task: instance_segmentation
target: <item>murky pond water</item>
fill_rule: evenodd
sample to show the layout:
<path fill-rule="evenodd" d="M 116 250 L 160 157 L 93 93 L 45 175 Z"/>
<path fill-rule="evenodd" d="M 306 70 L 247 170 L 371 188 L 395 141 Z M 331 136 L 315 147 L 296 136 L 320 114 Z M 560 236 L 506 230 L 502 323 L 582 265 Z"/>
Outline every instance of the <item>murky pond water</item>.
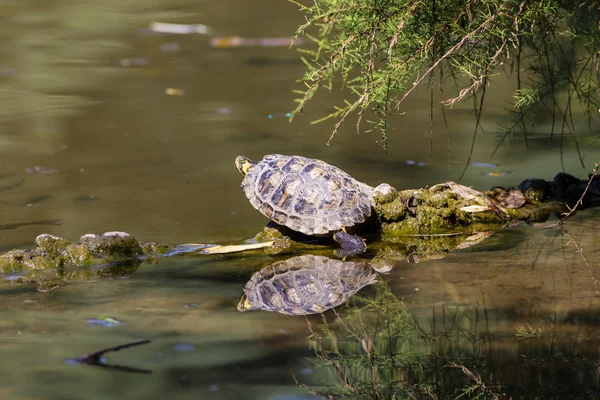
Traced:
<path fill-rule="evenodd" d="M 271 256 L 175 256 L 153 264 L 141 264 L 128 278 L 72 283 L 43 294 L 30 285 L 0 287 L 0 398 L 21 399 L 169 398 L 186 399 L 303 399 L 321 393 L 345 393 L 345 398 L 390 398 L 390 386 L 399 398 L 454 398 L 470 387 L 469 396 L 528 398 L 596 398 L 600 396 L 599 353 L 600 295 L 597 279 L 600 275 L 600 213 L 589 209 L 576 215 L 566 226 L 570 234 L 521 226 L 498 232 L 479 245 L 416 264 L 399 261 L 389 273 L 376 273 L 354 297 L 332 311 L 306 317 L 261 311 L 241 313 L 236 308 L 243 286 L 257 270 L 283 259 Z M 239 186 L 241 178 L 232 162 L 239 153 L 255 159 L 271 153 L 297 154 L 324 159 L 371 185 L 387 182 L 400 189 L 420 187 L 459 178 L 468 155 L 474 123 L 467 104 L 447 112 L 448 127 L 439 116 L 430 152 L 428 95 L 416 95 L 404 116 L 395 117 L 389 151 L 386 155 L 368 132 L 358 136 L 351 121 L 327 147 L 331 124 L 310 125 L 343 98 L 341 93 L 319 95 L 291 124 L 284 115 L 293 108 L 295 82 L 304 72 L 297 52 L 284 46 L 260 46 L 258 41 L 221 40 L 221 46 L 211 46 L 211 39 L 237 37 L 250 39 L 289 37 L 303 18 L 293 3 L 271 0 L 258 3 L 235 0 L 215 2 L 79 1 L 62 0 L 49 3 L 6 1 L 0 3 L 0 219 L 0 250 L 30 246 L 42 231 L 73 240 L 88 232 L 127 231 L 139 239 L 169 243 L 225 243 L 252 237 L 267 221 L 249 205 Z M 561 170 L 560 140 L 548 140 L 543 121 L 526 145 L 518 138 L 491 157 L 512 82 L 498 85 L 484 114 L 486 131 L 477 140 L 472 161 L 495 164 L 495 168 L 470 167 L 461 183 L 483 190 L 495 185 L 515 185 L 527 177 L 550 179 Z M 574 142 L 562 140 L 564 168 L 583 179 L 600 156 L 595 137 L 578 136 L 588 168 L 581 167 Z M 138 369 L 131 370 L 64 363 L 68 359 L 146 338 L 152 343 L 105 354 L 105 364 Z M 208 25 L 209 34 L 151 34 L 147 28 L 152 21 Z"/>

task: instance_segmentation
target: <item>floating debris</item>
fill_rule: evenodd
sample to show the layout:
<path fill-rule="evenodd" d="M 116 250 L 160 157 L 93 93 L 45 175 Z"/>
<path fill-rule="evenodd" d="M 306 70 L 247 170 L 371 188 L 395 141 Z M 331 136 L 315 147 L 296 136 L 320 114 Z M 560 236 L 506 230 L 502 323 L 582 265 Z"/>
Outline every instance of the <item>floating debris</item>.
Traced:
<path fill-rule="evenodd" d="M 237 245 L 224 245 L 226 246 L 216 245 L 212 246 L 205 249 L 200 252 L 202 254 L 224 254 L 243 251 L 252 250 L 273 246 L 274 241 L 267 241 L 269 242 L 255 243 L 249 243 Z"/>
<path fill-rule="evenodd" d="M 166 88 L 165 91 L 165 95 L 174 96 L 183 96 L 185 93 L 186 92 L 182 89 L 172 88 Z"/>
<path fill-rule="evenodd" d="M 224 48 L 247 47 L 289 47 L 294 41 L 294 39 L 290 37 L 268 38 L 244 38 L 235 36 L 233 37 L 215 37 L 210 40 L 210 46 L 214 48 Z M 294 42 L 298 44 L 303 42 L 303 38 L 299 38 Z"/>
<path fill-rule="evenodd" d="M 176 52 L 180 50 L 181 48 L 180 44 L 177 42 L 171 42 L 167 43 L 164 43 L 160 45 L 160 50 L 164 52 Z"/>
<path fill-rule="evenodd" d="M 149 29 L 154 32 L 173 34 L 205 34 L 209 33 L 209 29 L 206 25 L 200 24 L 175 24 L 171 23 L 151 22 L 149 26 Z"/>
<path fill-rule="evenodd" d="M 513 173 L 509 171 L 490 171 L 482 174 L 482 175 L 487 176 L 494 177 L 498 177 L 503 176 L 512 175 Z"/>
<path fill-rule="evenodd" d="M 471 165 L 471 166 L 476 167 L 490 168 L 491 169 L 497 168 L 497 165 L 490 163 L 477 162 L 473 162 Z"/>
<path fill-rule="evenodd" d="M 176 351 L 180 352 L 191 351 L 195 350 L 195 346 L 191 344 L 183 343 L 179 344 L 175 344 L 177 345 L 173 346 L 173 350 Z"/>
<path fill-rule="evenodd" d="M 407 165 L 415 165 L 419 167 L 422 167 L 426 165 L 426 163 L 424 162 L 418 162 L 413 160 L 407 159 L 405 161 Z"/>
<path fill-rule="evenodd" d="M 187 309 L 192 308 L 197 308 L 198 306 L 198 304 L 196 303 L 189 303 L 191 304 L 187 304 L 183 307 Z"/>
<path fill-rule="evenodd" d="M 125 58 L 120 60 L 120 65 L 125 68 L 135 66 L 143 66 L 147 65 L 149 61 L 145 58 L 137 57 L 139 58 Z"/>
<path fill-rule="evenodd" d="M 288 117 L 288 118 L 292 116 L 292 113 L 290 112 L 286 112 L 288 113 L 280 113 L 270 114 L 268 115 L 268 119 L 273 119 L 275 117 Z"/>
<path fill-rule="evenodd" d="M 195 252 L 199 250 L 216 246 L 218 245 L 202 244 L 195 244 L 191 243 L 189 244 L 183 244 L 175 246 L 171 248 L 162 255 L 165 257 L 174 256 L 174 255 L 190 253 Z"/>
<path fill-rule="evenodd" d="M 125 324 L 124 323 L 124 322 L 114 318 L 110 317 L 106 317 L 102 318 L 88 318 L 88 326 L 93 327 L 112 327 Z"/>
<path fill-rule="evenodd" d="M 49 174 L 53 174 L 58 172 L 56 169 L 43 167 L 41 166 L 35 166 L 31 167 L 28 167 L 24 170 L 29 174 L 38 174 L 42 175 Z"/>

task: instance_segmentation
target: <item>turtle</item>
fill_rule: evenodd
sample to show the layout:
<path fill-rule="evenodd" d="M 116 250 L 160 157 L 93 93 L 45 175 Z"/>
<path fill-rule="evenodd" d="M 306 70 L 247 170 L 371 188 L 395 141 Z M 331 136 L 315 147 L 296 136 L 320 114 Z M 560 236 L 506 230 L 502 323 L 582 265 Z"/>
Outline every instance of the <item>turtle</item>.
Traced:
<path fill-rule="evenodd" d="M 241 312 L 253 310 L 273 311 L 289 315 L 304 315 L 320 313 L 342 304 L 363 287 L 375 283 L 377 279 L 377 274 L 367 262 L 343 261 L 322 256 L 306 254 L 274 263 L 254 273 L 250 279 L 245 285 L 237 309 Z"/>
<path fill-rule="evenodd" d="M 257 162 L 243 156 L 238 156 L 235 161 L 236 167 L 244 177 L 241 187 L 253 207 L 276 223 L 307 235 L 319 235 L 333 233 L 333 238 L 342 246 L 342 256 L 360 254 L 366 250 L 366 244 L 362 238 L 348 234 L 344 229 L 364 222 L 370 217 L 375 204 L 374 195 L 378 190 L 385 191 L 389 185 L 383 184 L 375 188 L 358 181 L 342 170 L 321 160 L 292 155 L 273 154 L 264 156 L 262 160 Z"/>

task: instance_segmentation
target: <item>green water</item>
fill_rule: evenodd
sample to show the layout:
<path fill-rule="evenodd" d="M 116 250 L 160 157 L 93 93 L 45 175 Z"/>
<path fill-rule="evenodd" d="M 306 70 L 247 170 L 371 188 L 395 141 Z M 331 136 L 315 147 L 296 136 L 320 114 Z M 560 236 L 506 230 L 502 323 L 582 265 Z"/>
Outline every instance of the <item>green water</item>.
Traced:
<path fill-rule="evenodd" d="M 416 398 L 433 398 L 414 386 L 425 382 L 439 398 L 453 398 L 474 382 L 449 362 L 466 365 L 484 381 L 489 399 L 495 392 L 516 398 L 594 398 L 600 396 L 598 343 L 600 254 L 596 249 L 600 232 L 600 215 L 594 209 L 577 214 L 567 225 L 571 238 L 555 230 L 536 230 L 522 225 L 497 233 L 479 245 L 419 264 L 400 263 L 342 306 L 322 317 L 332 324 L 327 331 L 321 316 L 290 316 L 259 311 L 242 314 L 235 309 L 244 284 L 255 271 L 280 259 L 274 257 L 176 256 L 154 264 L 143 264 L 129 278 L 69 284 L 44 294 L 29 286 L 3 286 L 0 290 L 0 398 L 13 399 L 199 399 L 305 399 L 311 391 L 337 392 L 337 384 L 364 397 L 385 397 L 385 382 L 403 382 Z M 429 94 L 417 93 L 402 116 L 394 117 L 387 155 L 375 142 L 375 134 L 356 134 L 353 120 L 341 129 L 331 146 L 326 146 L 332 124 L 311 124 L 343 99 L 341 92 L 319 94 L 293 123 L 286 121 L 303 68 L 297 52 L 283 47 L 211 48 L 209 40 L 217 36 L 288 37 L 304 19 L 294 4 L 278 0 L 201 2 L 91 1 L 64 0 L 51 2 L 0 2 L 0 189 L 0 243 L 0 250 L 30 246 L 42 231 L 73 240 L 88 232 L 127 231 L 139 239 L 169 243 L 223 243 L 252 237 L 267 221 L 251 207 L 238 187 L 241 179 L 232 162 L 239 153 L 255 159 L 271 153 L 297 154 L 324 159 L 373 186 L 385 181 L 402 190 L 458 179 L 468 156 L 474 122 L 468 104 L 447 111 L 448 127 L 437 110 L 432 152 L 429 134 Z M 514 82 L 498 77 L 484 115 L 485 132 L 478 137 L 472 161 L 497 164 L 494 170 L 470 167 L 461 183 L 483 190 L 495 185 L 514 185 L 531 176 L 550 180 L 561 168 L 560 139 L 549 140 L 544 120 L 529 137 L 529 148 L 518 138 L 491 157 Z M 90 366 L 65 364 L 63 360 L 145 338 L 153 342 L 106 355 L 108 363 L 150 370 L 151 374 L 131 373 Z M 587 165 L 582 168 L 573 140 L 563 140 L 563 161 L 567 172 L 584 178 L 600 155 L 596 136 L 578 136 Z M 333 368 L 331 357 L 319 358 L 320 350 L 337 353 L 340 360 L 363 357 L 369 348 L 404 361 L 389 369 L 381 358 L 375 373 L 356 361 L 353 368 Z M 152 21 L 208 25 L 210 35 L 147 35 L 143 30 Z M 353 315 L 371 299 L 380 305 L 363 326 L 352 324 Z M 124 323 L 114 327 L 90 327 L 88 318 L 112 317 Z M 381 315 L 404 328 L 388 334 L 375 317 Z M 167 88 L 183 90 L 182 95 L 165 95 Z M 145 65 L 123 66 L 139 57 Z M 313 338 L 333 334 L 317 346 Z M 509 172 L 500 176 L 488 176 L 490 171 Z M 371 390 L 359 391 L 366 381 Z"/>

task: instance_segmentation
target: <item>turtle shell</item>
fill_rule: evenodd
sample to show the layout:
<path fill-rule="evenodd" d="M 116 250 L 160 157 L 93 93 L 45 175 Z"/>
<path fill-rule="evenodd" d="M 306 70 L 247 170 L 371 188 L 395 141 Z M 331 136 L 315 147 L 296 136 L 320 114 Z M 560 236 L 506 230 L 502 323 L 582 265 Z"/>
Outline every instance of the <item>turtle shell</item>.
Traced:
<path fill-rule="evenodd" d="M 256 272 L 246 284 L 243 290 L 246 297 L 246 304 L 251 306 L 247 309 L 255 310 L 273 311 L 289 315 L 303 315 L 320 313 L 344 303 L 359 290 L 365 286 L 376 282 L 377 274 L 366 262 L 347 262 L 309 254 L 295 257 L 272 264 Z M 241 311 L 245 312 L 246 308 L 237 307 Z"/>
<path fill-rule="evenodd" d="M 267 155 L 259 162 L 250 168 L 241 185 L 250 202 L 256 209 L 275 222 L 305 234 L 324 234 L 364 222 L 371 214 L 374 205 L 373 188 L 356 180 L 340 169 L 322 161 L 298 156 Z"/>

